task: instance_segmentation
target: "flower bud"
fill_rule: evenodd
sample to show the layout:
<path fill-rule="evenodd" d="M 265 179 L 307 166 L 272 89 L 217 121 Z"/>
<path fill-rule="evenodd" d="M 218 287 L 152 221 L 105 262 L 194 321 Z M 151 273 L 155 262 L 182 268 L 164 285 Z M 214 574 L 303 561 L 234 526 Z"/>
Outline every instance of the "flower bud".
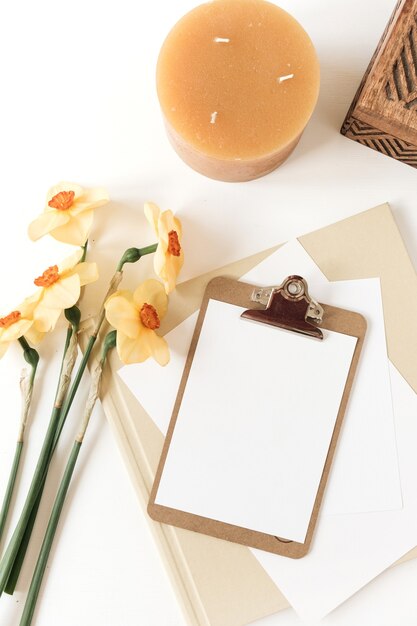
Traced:
<path fill-rule="evenodd" d="M 74 305 L 73 307 L 66 309 L 65 310 L 65 316 L 66 318 L 75 329 L 78 329 L 80 324 L 81 317 L 81 313 L 78 307 Z"/>
<path fill-rule="evenodd" d="M 116 330 L 111 330 L 106 336 L 103 343 L 102 354 L 102 361 L 106 358 L 108 351 L 112 349 L 116 346 L 117 332 Z"/>
<path fill-rule="evenodd" d="M 137 248 L 130 248 L 125 251 L 120 263 L 121 269 L 125 263 L 133 263 L 137 262 L 140 258 L 141 257 L 140 250 Z"/>
<path fill-rule="evenodd" d="M 37 351 L 33 348 L 28 348 L 24 350 L 24 357 L 27 363 L 35 370 L 39 361 L 39 355 Z"/>

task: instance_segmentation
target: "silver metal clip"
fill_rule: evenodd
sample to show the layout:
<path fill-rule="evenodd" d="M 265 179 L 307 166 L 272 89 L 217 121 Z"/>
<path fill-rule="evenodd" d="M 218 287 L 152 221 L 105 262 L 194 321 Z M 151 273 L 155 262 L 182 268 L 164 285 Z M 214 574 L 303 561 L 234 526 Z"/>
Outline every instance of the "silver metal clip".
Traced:
<path fill-rule="evenodd" d="M 268 307 L 274 293 L 281 291 L 291 299 L 304 297 L 308 303 L 308 308 L 306 314 L 306 319 L 312 320 L 318 324 L 322 323 L 324 312 L 322 306 L 309 295 L 306 281 L 300 277 L 296 276 L 292 276 L 286 278 L 281 285 L 254 289 L 251 296 L 251 300 Z"/>

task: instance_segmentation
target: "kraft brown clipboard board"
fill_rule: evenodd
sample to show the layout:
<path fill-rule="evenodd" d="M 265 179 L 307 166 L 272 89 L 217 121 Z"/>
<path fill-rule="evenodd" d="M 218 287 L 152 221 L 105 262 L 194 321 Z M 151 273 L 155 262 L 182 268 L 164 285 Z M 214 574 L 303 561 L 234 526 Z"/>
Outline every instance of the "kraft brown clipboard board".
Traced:
<path fill-rule="evenodd" d="M 324 466 L 304 542 L 291 541 L 268 534 L 212 519 L 159 504 L 155 502 L 162 474 L 171 442 L 198 342 L 210 299 L 257 311 L 265 310 L 265 305 L 252 301 L 251 296 L 259 287 L 220 276 L 210 282 L 205 292 L 172 415 L 163 450 L 148 504 L 148 514 L 155 520 L 168 524 L 292 558 L 301 558 L 309 551 L 322 500 L 346 409 L 366 331 L 366 322 L 361 314 L 322 304 L 324 315 L 320 328 L 356 337 L 357 341 L 351 361 Z"/>

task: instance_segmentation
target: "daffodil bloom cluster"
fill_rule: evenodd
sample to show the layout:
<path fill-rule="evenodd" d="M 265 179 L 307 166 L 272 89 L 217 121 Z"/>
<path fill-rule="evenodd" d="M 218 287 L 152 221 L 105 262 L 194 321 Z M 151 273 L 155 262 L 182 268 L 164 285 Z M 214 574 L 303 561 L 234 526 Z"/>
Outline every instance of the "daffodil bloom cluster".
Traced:
<path fill-rule="evenodd" d="M 84 252 L 78 249 L 75 253 L 61 263 L 48 268 L 33 281 L 39 289 L 11 312 L 0 318 L 0 358 L 4 355 L 11 342 L 24 337 L 36 346 L 46 333 L 54 329 L 62 311 L 75 305 L 79 299 L 81 287 L 98 279 L 97 267 L 95 263 L 79 263 Z M 47 234 L 62 242 L 78 246 L 85 246 L 91 228 L 95 209 L 107 203 L 109 199 L 107 192 L 101 188 L 83 189 L 78 183 L 62 182 L 49 189 L 43 213 L 29 225 L 29 235 L 32 240 L 36 240 Z"/>
<path fill-rule="evenodd" d="M 98 272 L 96 263 L 80 262 L 83 252 L 81 248 L 61 263 L 48 268 L 38 277 L 33 282 L 40 288 L 27 300 L 35 304 L 33 314 L 34 324 L 37 331 L 45 333 L 54 329 L 63 310 L 70 308 L 76 304 L 80 296 L 81 287 L 98 280 Z"/>
<path fill-rule="evenodd" d="M 14 310 L 0 319 L 0 358 L 3 356 L 12 342 L 17 340 L 24 335 L 29 338 L 29 335 L 33 326 L 33 320 L 31 307 L 24 303 L 23 303 Z M 30 339 L 33 343 L 37 343 L 35 334 L 35 337 L 30 337 Z"/>
<path fill-rule="evenodd" d="M 173 215 L 172 211 L 168 210 L 162 212 L 156 204 L 148 202 L 144 206 L 145 216 L 153 228 L 158 240 L 154 258 L 154 270 L 164 283 L 152 279 L 145 281 L 132 293 L 128 291 L 118 291 L 107 300 L 105 306 L 107 322 L 117 330 L 117 349 L 120 360 L 126 364 L 142 362 L 152 356 L 162 367 L 169 362 L 169 350 L 165 339 L 157 334 L 162 319 L 166 313 L 168 301 L 167 296 L 175 288 L 177 277 L 183 265 L 184 257 L 181 241 L 182 237 L 182 228 L 180 220 Z"/>
<path fill-rule="evenodd" d="M 126 364 L 143 362 L 151 355 L 162 367 L 169 362 L 169 350 L 166 340 L 156 333 L 162 319 L 166 313 L 168 301 L 163 285 L 155 279 L 149 279 L 144 282 L 132 293 L 128 291 L 118 291 L 109 298 L 105 305 L 107 321 L 117 330 L 117 349 L 120 360 Z"/>
<path fill-rule="evenodd" d="M 39 289 L 12 311 L 0 319 L 0 358 L 4 355 L 10 344 L 23 336 L 36 346 L 46 333 L 54 329 L 62 311 L 75 305 L 79 298 L 81 287 L 98 279 L 97 267 L 95 263 L 79 263 L 84 251 L 78 250 L 61 264 L 53 265 L 45 270 L 41 276 L 35 278 L 34 283 Z M 94 210 L 110 201 L 107 193 L 103 188 L 84 189 L 75 183 L 63 182 L 50 188 L 47 194 L 44 212 L 29 225 L 29 237 L 34 240 L 39 239 L 48 233 L 59 241 L 78 246 L 84 246 L 88 238 L 93 221 Z"/>
<path fill-rule="evenodd" d="M 29 235 L 32 240 L 37 240 L 47 234 L 59 241 L 78 246 L 83 246 L 88 238 L 93 221 L 95 209 L 108 203 L 109 199 L 107 192 L 101 188 L 84 189 L 76 183 L 62 182 L 48 190 L 44 212 L 29 225 Z"/>
<path fill-rule="evenodd" d="M 184 259 L 183 250 L 181 244 L 182 232 L 182 228 L 180 220 L 174 216 L 171 210 L 161 212 L 159 208 L 156 204 L 148 202 L 144 207 L 145 216 L 153 228 L 158 240 L 158 246 L 154 258 L 154 265 L 155 273 L 160 277 L 164 284 L 166 292 L 168 294 L 175 289 L 177 277 L 183 265 Z"/>
<path fill-rule="evenodd" d="M 154 271 L 164 284 L 154 280 L 145 281 L 133 294 L 121 290 L 110 298 L 106 304 L 107 320 L 117 331 L 117 347 L 120 358 L 124 363 L 141 362 L 151 356 L 161 365 L 165 365 L 169 359 L 168 347 L 164 339 L 155 333 L 167 308 L 167 295 L 175 289 L 177 277 L 183 265 L 184 257 L 182 246 L 182 228 L 180 220 L 169 210 L 161 211 L 156 204 L 149 202 L 144 204 L 144 212 L 157 237 L 156 251 L 154 257 Z M 33 281 L 39 289 L 18 307 L 0 320 L 0 358 L 11 342 L 23 336 L 36 345 L 46 333 L 54 329 L 62 312 L 77 304 L 82 287 L 98 279 L 98 273 L 96 263 L 81 262 L 83 250 L 79 249 L 61 263 L 49 267 Z M 48 190 L 44 212 L 30 224 L 29 234 L 32 239 L 38 239 L 47 234 L 63 242 L 81 246 L 85 244 L 91 228 L 94 210 L 110 201 L 107 192 L 101 188 L 84 189 L 76 183 L 62 182 Z"/>
<path fill-rule="evenodd" d="M 82 287 L 98 279 L 97 264 L 84 261 L 84 254 L 93 219 L 94 210 L 108 202 L 108 195 L 103 189 L 84 189 L 75 183 L 63 182 L 49 190 L 43 213 L 30 224 L 29 234 L 33 241 L 49 234 L 57 240 L 80 247 L 64 261 L 47 267 L 34 281 L 37 290 L 20 305 L 0 319 L 0 358 L 12 341 L 19 340 L 24 350 L 25 358 L 32 368 L 24 399 L 25 405 L 16 453 L 9 481 L 10 487 L 0 514 L 0 535 L 6 519 L 19 463 L 24 430 L 31 400 L 33 383 L 39 355 L 27 342 L 38 343 L 44 335 L 54 329 L 63 311 L 70 321 L 57 390 L 48 427 L 29 491 L 15 530 L 0 561 L 0 597 L 4 590 L 13 593 L 27 547 L 37 510 L 37 499 L 41 497 L 51 459 L 96 341 L 101 339 L 100 330 L 105 317 L 113 329 L 106 335 L 100 360 L 92 376 L 92 383 L 81 426 L 73 446 L 52 511 L 22 616 L 21 625 L 30 626 L 44 572 L 67 491 L 95 402 L 99 396 L 100 382 L 108 351 L 116 345 L 119 357 L 123 363 L 140 363 L 152 356 L 160 366 L 166 365 L 170 358 L 167 342 L 158 332 L 167 310 L 168 296 L 173 290 L 184 261 L 181 223 L 170 210 L 161 212 L 157 205 L 148 202 L 145 206 L 145 215 L 155 232 L 158 242 L 141 248 L 128 248 L 120 259 L 97 317 L 74 378 L 72 376 L 77 354 L 80 312 L 77 306 Z M 154 271 L 161 280 L 149 279 L 141 283 L 134 292 L 118 289 L 125 264 L 135 263 L 143 256 L 154 253 Z"/>
<path fill-rule="evenodd" d="M 76 304 L 80 295 L 81 287 L 97 280 L 98 276 L 97 265 L 93 263 L 79 262 L 83 254 L 83 250 L 79 249 L 60 264 L 49 267 L 38 277 L 34 279 L 34 283 L 39 289 L 31 296 L 25 299 L 22 304 L 9 314 L 0 319 L 0 356 L 3 356 L 11 342 L 16 340 L 23 336 L 36 346 L 46 333 L 54 329 L 61 314 L 64 310 L 70 308 Z"/>

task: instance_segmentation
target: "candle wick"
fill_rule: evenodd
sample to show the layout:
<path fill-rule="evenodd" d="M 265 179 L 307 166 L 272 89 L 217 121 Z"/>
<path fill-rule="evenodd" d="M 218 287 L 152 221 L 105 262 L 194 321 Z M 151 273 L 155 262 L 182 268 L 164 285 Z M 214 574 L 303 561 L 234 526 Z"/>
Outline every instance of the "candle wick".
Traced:
<path fill-rule="evenodd" d="M 277 79 L 279 83 L 281 83 L 294 77 L 294 73 L 286 75 L 285 76 L 281 76 Z"/>
<path fill-rule="evenodd" d="M 211 116 L 210 122 L 211 124 L 215 124 L 217 115 L 218 115 L 218 112 L 216 111 L 212 113 Z"/>
<path fill-rule="evenodd" d="M 214 37 L 214 39 L 213 41 L 217 43 L 228 43 L 230 42 L 230 38 Z"/>

